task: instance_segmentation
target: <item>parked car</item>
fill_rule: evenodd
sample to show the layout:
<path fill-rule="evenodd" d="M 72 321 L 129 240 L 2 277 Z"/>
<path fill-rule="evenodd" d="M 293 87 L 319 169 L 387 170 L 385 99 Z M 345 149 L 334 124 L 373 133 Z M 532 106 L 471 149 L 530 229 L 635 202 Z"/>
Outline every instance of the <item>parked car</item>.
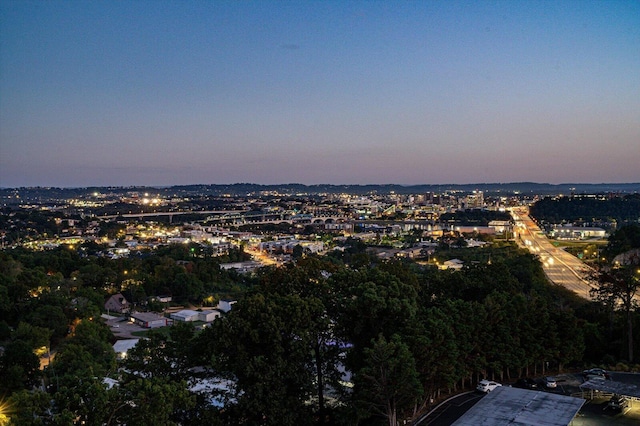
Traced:
<path fill-rule="evenodd" d="M 601 368 L 594 368 L 586 370 L 585 369 L 582 373 L 582 374 L 585 379 L 588 379 L 596 377 L 601 377 L 605 379 L 609 379 L 609 373 L 605 370 Z"/>
<path fill-rule="evenodd" d="M 481 392 L 486 393 L 488 393 L 492 391 L 498 387 L 502 386 L 501 384 L 493 381 L 485 380 L 481 380 L 478 384 L 476 389 Z"/>
<path fill-rule="evenodd" d="M 533 379 L 529 378 L 520 378 L 522 379 L 518 379 L 515 385 L 515 387 L 517 387 L 527 389 L 536 389 L 538 388 L 537 384 Z"/>
<path fill-rule="evenodd" d="M 554 377 L 549 376 L 544 378 L 544 382 L 546 387 L 550 389 L 553 389 L 557 387 L 557 382 L 555 378 L 556 377 Z"/>
<path fill-rule="evenodd" d="M 628 407 L 629 403 L 627 399 L 622 396 L 618 395 L 614 395 L 609 401 L 607 407 L 616 410 L 621 410 Z"/>

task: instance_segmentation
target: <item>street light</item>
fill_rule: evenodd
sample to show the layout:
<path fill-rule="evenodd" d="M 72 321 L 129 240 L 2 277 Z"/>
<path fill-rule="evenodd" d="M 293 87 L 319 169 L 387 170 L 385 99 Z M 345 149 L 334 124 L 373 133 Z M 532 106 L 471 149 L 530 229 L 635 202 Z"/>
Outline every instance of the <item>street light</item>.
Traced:
<path fill-rule="evenodd" d="M 9 425 L 10 417 L 7 415 L 9 411 L 9 406 L 4 400 L 0 400 L 0 426 L 5 426 Z"/>

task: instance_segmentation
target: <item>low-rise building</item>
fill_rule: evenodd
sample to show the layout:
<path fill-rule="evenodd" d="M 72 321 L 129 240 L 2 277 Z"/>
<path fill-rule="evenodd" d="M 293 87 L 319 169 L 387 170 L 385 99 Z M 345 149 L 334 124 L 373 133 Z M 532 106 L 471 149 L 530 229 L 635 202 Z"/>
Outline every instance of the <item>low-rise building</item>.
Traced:
<path fill-rule="evenodd" d="M 224 270 L 228 270 L 232 269 L 237 271 L 239 273 L 251 273 L 263 266 L 260 262 L 254 261 L 250 261 L 240 262 L 224 263 L 220 264 L 220 269 Z"/>
<path fill-rule="evenodd" d="M 153 313 L 145 312 L 134 312 L 128 315 L 131 321 L 140 326 L 146 328 L 156 328 L 163 327 L 168 325 L 167 318 Z"/>
<path fill-rule="evenodd" d="M 551 237 L 559 239 L 574 240 L 593 238 L 605 238 L 607 234 L 605 230 L 601 228 L 595 227 L 587 227 L 565 226 L 556 226 L 549 233 Z"/>
<path fill-rule="evenodd" d="M 158 296 L 152 296 L 149 300 L 156 301 L 163 303 L 168 303 L 172 302 L 172 296 L 168 295 L 160 295 Z"/>
<path fill-rule="evenodd" d="M 458 259 L 450 259 L 452 260 L 445 261 L 441 267 L 441 269 L 452 269 L 457 270 L 462 269 L 463 265 L 464 267 L 464 263 L 462 260 Z"/>
<path fill-rule="evenodd" d="M 199 314 L 197 311 L 191 310 L 182 310 L 171 314 L 169 317 L 175 321 L 184 322 L 189 322 L 198 321 L 199 319 L 198 318 Z"/>
<path fill-rule="evenodd" d="M 227 299 L 223 299 L 218 302 L 218 304 L 217 309 L 225 313 L 227 313 L 231 310 L 233 305 L 238 302 L 235 300 Z"/>
<path fill-rule="evenodd" d="M 201 321 L 207 322 L 211 322 L 220 317 L 221 316 L 221 312 L 220 311 L 216 309 L 217 310 L 204 310 L 198 313 L 198 320 Z"/>
<path fill-rule="evenodd" d="M 113 348 L 115 352 L 118 359 L 123 359 L 127 357 L 127 352 L 131 349 L 136 346 L 140 339 L 124 339 L 116 341 L 117 342 L 113 344 Z"/>

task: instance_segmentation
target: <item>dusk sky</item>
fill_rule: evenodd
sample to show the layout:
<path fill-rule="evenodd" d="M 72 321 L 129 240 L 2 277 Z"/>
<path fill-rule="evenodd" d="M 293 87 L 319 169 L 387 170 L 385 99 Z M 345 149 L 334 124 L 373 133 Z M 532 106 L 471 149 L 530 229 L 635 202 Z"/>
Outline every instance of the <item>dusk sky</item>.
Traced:
<path fill-rule="evenodd" d="M 640 1 L 212 1 L 4 1 L 0 1 L 0 187 L 37 186 L 103 186 L 250 183 L 423 184 L 503 182 L 578 183 L 640 182 Z"/>

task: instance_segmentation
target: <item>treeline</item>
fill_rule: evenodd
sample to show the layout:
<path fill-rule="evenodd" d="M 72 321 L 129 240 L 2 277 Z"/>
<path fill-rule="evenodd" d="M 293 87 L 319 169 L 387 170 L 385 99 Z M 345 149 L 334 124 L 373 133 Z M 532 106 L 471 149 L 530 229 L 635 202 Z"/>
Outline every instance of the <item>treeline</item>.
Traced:
<path fill-rule="evenodd" d="M 148 288 L 158 292 L 161 277 L 182 282 L 195 279 L 211 283 L 223 280 L 216 261 L 186 247 L 169 247 L 147 258 L 111 260 L 81 257 L 74 252 L 31 252 L 16 250 L 0 254 L 0 304 L 5 352 L 0 359 L 0 392 L 11 397 L 14 424 L 136 424 L 289 425 L 392 424 L 412 417 L 437 397 L 470 386 L 482 378 L 505 380 L 591 364 L 614 363 L 623 351 L 624 319 L 602 304 L 587 302 L 560 288 L 548 284 L 537 257 L 508 244 L 477 249 L 464 269 L 453 272 L 402 261 L 380 261 L 366 253 L 366 246 L 355 243 L 327 258 L 306 257 L 279 268 L 263 268 L 251 282 L 231 281 L 242 290 L 242 296 L 229 314 L 198 334 L 188 323 L 172 327 L 168 333 L 153 332 L 122 360 L 116 363 L 110 330 L 98 321 L 101 285 L 143 277 L 154 284 Z M 41 372 L 36 351 L 52 347 L 57 353 L 50 366 Z M 145 283 L 128 282 L 146 292 Z M 30 391 L 44 380 L 45 389 Z M 206 391 L 190 392 L 197 383 Z"/>
<path fill-rule="evenodd" d="M 225 396 L 233 401 L 220 415 L 224 424 L 234 424 L 244 417 L 250 424 L 266 418 L 275 420 L 264 424 L 309 424 L 309 418 L 334 424 L 383 424 L 409 418 L 431 399 L 486 377 L 505 380 L 536 373 L 543 374 L 546 368 L 561 369 L 568 363 L 584 362 L 585 342 L 584 322 L 575 315 L 577 304 L 569 294 L 548 285 L 536 259 L 527 253 L 514 252 L 502 261 L 498 252 L 493 263 L 474 266 L 455 272 L 416 268 L 410 264 L 386 262 L 353 270 L 309 259 L 283 269 L 264 271 L 259 287 L 235 307 L 229 316 L 201 334 L 198 340 L 213 352 L 211 367 L 216 375 L 233 379 L 238 387 Z M 347 392 L 336 382 L 343 370 L 350 371 L 353 389 Z"/>
<path fill-rule="evenodd" d="M 60 219 L 64 216 L 63 213 L 55 213 L 32 210 L 13 209 L 6 207 L 0 211 L 0 228 L 2 231 L 1 239 L 3 247 L 10 246 L 18 241 L 22 241 L 46 235 L 52 237 L 61 233 L 63 227 L 60 223 L 56 222 L 56 218 Z"/>
<path fill-rule="evenodd" d="M 495 220 L 502 221 L 508 221 L 512 218 L 508 212 L 493 211 L 477 209 L 467 209 L 463 210 L 459 210 L 455 212 L 445 213 L 440 216 L 440 222 L 444 224 L 451 223 L 464 226 L 487 226 L 490 222 Z"/>
<path fill-rule="evenodd" d="M 308 185 L 292 183 L 286 184 L 265 185 L 252 183 L 180 185 L 168 187 L 108 187 L 62 188 L 42 187 L 0 188 L 0 199 L 6 204 L 20 204 L 26 201 L 40 203 L 47 200 L 62 200 L 89 197 L 95 192 L 112 195 L 125 195 L 134 192 L 143 193 L 148 192 L 166 197 L 179 196 L 197 197 L 204 195 L 230 195 L 240 196 L 273 192 L 292 195 L 299 194 L 336 194 L 345 193 L 365 195 L 372 194 L 417 194 L 429 192 L 440 193 L 448 191 L 465 192 L 482 191 L 486 194 L 494 194 L 501 197 L 507 194 L 565 194 L 573 191 L 577 194 L 611 193 L 632 193 L 640 191 L 640 183 L 631 183 L 587 184 L 577 183 L 553 184 L 529 182 L 515 182 L 511 183 L 438 184 L 404 185 L 393 184 L 375 185 L 340 185 L 322 184 Z"/>
<path fill-rule="evenodd" d="M 179 244 L 162 247 L 153 252 L 140 252 L 128 258 L 112 259 L 98 255 L 107 247 L 91 242 L 87 242 L 73 249 L 63 246 L 49 251 L 34 251 L 18 248 L 0 253 L 0 266 L 2 270 L 2 280 L 0 289 L 5 288 L 10 296 L 11 304 L 15 307 L 34 302 L 34 289 L 39 289 L 37 293 L 51 294 L 56 292 L 66 297 L 76 296 L 79 291 L 81 295 L 99 299 L 116 292 L 123 292 L 128 300 L 136 304 L 144 304 L 150 296 L 170 295 L 179 303 L 201 303 L 204 298 L 211 296 L 230 296 L 243 293 L 246 286 L 251 285 L 249 278 L 219 268 L 220 263 L 248 260 L 250 256 L 240 249 L 232 249 L 226 254 L 215 257 L 210 248 L 195 244 L 187 245 Z M 15 317 L 10 314 L 2 318 L 10 320 Z"/>
<path fill-rule="evenodd" d="M 604 226 L 608 223 L 616 221 L 619 226 L 629 223 L 637 223 L 640 219 L 640 194 L 632 194 L 623 196 L 613 196 L 604 200 L 591 197 L 572 196 L 555 198 L 549 197 L 539 200 L 530 207 L 530 214 L 539 221 L 554 224 L 570 222 L 577 224 L 592 224 L 592 226 Z"/>

